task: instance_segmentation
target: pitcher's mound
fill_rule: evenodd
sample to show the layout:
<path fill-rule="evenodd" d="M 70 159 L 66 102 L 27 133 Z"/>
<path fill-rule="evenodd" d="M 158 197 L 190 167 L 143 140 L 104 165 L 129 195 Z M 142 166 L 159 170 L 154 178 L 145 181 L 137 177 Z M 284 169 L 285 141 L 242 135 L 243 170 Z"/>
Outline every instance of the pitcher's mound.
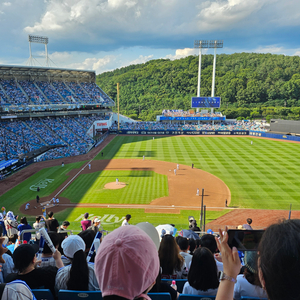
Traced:
<path fill-rule="evenodd" d="M 119 182 L 117 185 L 116 182 L 111 182 L 106 184 L 105 183 L 104 189 L 119 189 L 124 188 L 127 184 L 123 182 Z"/>

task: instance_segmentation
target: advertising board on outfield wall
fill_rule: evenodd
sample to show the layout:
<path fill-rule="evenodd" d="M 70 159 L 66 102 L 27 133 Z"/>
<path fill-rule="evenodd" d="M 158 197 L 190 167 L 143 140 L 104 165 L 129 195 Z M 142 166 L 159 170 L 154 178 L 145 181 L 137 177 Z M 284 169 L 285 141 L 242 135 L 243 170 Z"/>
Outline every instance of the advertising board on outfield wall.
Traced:
<path fill-rule="evenodd" d="M 154 130 L 149 131 L 141 130 L 110 130 L 110 133 L 117 134 L 139 135 L 249 135 L 249 131 L 184 131 L 168 130 L 170 131 Z"/>

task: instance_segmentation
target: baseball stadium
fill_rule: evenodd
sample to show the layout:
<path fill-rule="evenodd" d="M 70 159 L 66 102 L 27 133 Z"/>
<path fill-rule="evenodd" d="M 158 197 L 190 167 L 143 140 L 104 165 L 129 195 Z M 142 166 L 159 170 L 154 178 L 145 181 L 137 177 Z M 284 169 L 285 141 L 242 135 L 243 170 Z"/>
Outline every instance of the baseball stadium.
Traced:
<path fill-rule="evenodd" d="M 155 122 L 138 122 L 113 112 L 111 108 L 117 104 L 95 84 L 95 72 L 53 68 L 33 67 L 0 66 L 1 125 L 1 165 L 0 198 L 3 209 L 27 217 L 30 222 L 34 222 L 36 216 L 52 210 L 58 220 L 71 222 L 69 229 L 80 231 L 80 222 L 86 212 L 100 219 L 102 227 L 108 232 L 120 226 L 126 214 L 131 214 L 131 223 L 148 222 L 156 226 L 160 224 L 174 224 L 177 230 L 188 228 L 188 216 L 194 216 L 198 222 L 203 222 L 203 228 L 215 230 L 226 225 L 234 229 L 248 218 L 252 218 L 254 228 L 264 228 L 279 219 L 288 218 L 292 206 L 291 218 L 298 218 L 300 209 L 299 196 L 300 162 L 299 139 L 296 125 L 274 122 L 275 130 L 268 128 L 261 122 L 226 120 L 226 116 L 208 109 L 183 112 L 179 110 L 164 110 Z"/>
<path fill-rule="evenodd" d="M 287 236 L 281 227 L 297 224 L 300 213 L 300 170 L 300 134 L 298 121 L 273 120 L 268 124 L 262 120 L 255 121 L 228 119 L 219 111 L 221 97 L 193 97 L 189 111 L 164 109 L 154 122 L 137 121 L 119 113 L 119 83 L 117 99 L 111 99 L 95 82 L 95 71 L 38 67 L 4 66 L 0 67 L 0 146 L 0 198 L 1 204 L 0 225 L 0 258 L 4 269 L 0 273 L 0 281 L 5 293 L 28 295 L 27 299 L 105 299 L 109 293 L 114 293 L 111 299 L 133 299 L 147 288 L 150 292 L 139 299 L 166 300 L 217 299 L 223 280 L 234 282 L 234 296 L 237 300 L 239 282 L 245 275 L 237 275 L 243 262 L 246 274 L 251 255 L 263 242 L 273 224 L 280 230 L 277 235 Z M 205 278 L 211 269 L 214 286 L 195 289 L 190 283 L 193 275 L 198 279 L 203 268 Z M 245 294 L 267 299 L 265 290 L 254 285 Z M 172 254 L 181 266 L 168 272 L 165 266 Z M 230 273 L 225 261 L 231 255 L 237 263 L 237 273 Z M 119 276 L 124 279 L 134 277 L 133 285 L 140 287 L 136 292 L 129 284 L 125 292 Z M 228 229 L 233 229 L 239 252 L 233 247 Z M 287 222 L 277 223 L 283 219 L 294 219 Z M 164 285 L 168 293 L 161 293 Z M 210 267 L 201 268 L 210 261 Z M 116 105 L 118 112 L 112 111 Z"/>

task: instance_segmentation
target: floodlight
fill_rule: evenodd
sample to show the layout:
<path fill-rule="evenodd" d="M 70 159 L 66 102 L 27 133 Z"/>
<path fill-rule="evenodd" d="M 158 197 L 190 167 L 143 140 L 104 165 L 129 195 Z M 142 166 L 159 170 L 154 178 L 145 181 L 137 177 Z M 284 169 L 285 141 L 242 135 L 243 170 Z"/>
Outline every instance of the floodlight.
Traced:
<path fill-rule="evenodd" d="M 39 36 L 29 35 L 28 36 L 28 41 L 30 42 L 37 43 L 48 44 L 48 39 L 49 41 L 48 37 Z"/>

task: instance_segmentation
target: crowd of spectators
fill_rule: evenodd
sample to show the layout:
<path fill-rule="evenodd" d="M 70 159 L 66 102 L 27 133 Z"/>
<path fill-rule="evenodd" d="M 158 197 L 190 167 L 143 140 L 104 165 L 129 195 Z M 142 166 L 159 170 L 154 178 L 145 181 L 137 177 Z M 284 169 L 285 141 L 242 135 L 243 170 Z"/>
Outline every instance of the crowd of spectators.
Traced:
<path fill-rule="evenodd" d="M 124 123 L 120 124 L 120 130 L 159 130 L 166 131 L 170 130 L 179 131 L 224 131 L 238 131 L 242 130 L 247 131 L 251 130 L 254 131 L 266 131 L 263 125 L 254 121 L 253 122 L 249 121 L 238 121 L 228 124 L 224 122 L 206 123 L 189 122 L 189 124 L 186 124 L 178 122 L 140 122 Z M 118 128 L 117 124 L 113 124 L 111 129 L 115 130 Z"/>
<path fill-rule="evenodd" d="M 86 133 L 94 121 L 104 118 L 104 117 L 95 115 L 93 116 L 87 116 L 59 118 L 38 118 L 22 120 L 23 121 L 17 119 L 12 121 L 9 120 L 1 121 L 0 136 L 0 161 L 3 160 L 21 157 L 24 154 L 38 149 L 44 146 L 50 146 L 61 145 L 66 147 L 55 148 L 48 151 L 43 155 L 42 160 L 46 160 L 77 155 L 86 153 L 88 149 L 94 142 Z M 108 114 L 105 118 L 109 118 Z"/>
<path fill-rule="evenodd" d="M 222 117 L 222 113 L 220 112 L 211 113 L 206 110 L 204 111 L 196 112 L 192 110 L 191 111 L 175 110 L 163 110 L 162 113 L 163 116 L 168 117 Z"/>
<path fill-rule="evenodd" d="M 113 105 L 113 101 L 94 83 L 81 83 L 57 81 L 47 82 L 49 81 L 35 81 L 23 80 L 17 81 L 13 79 L 9 80 L 0 79 L 0 96 L 2 104 L 23 105 L 23 106 L 34 105 L 65 104 L 106 104 Z"/>
<path fill-rule="evenodd" d="M 39 235 L 29 237 L 23 245 L 24 237 L 22 230 L 30 228 L 26 218 L 22 217 L 21 225 L 11 210 L 5 215 L 0 214 L 0 241 L 2 269 L 0 271 L 0 282 L 10 282 L 14 280 L 22 280 L 27 283 L 29 289 L 48 288 L 56 298 L 60 290 L 101 291 L 104 300 L 115 298 L 122 299 L 151 299 L 151 293 L 169 293 L 172 300 L 176 300 L 182 294 L 216 297 L 216 300 L 239 300 L 243 297 L 274 300 L 285 299 L 298 299 L 299 293 L 297 283 L 300 273 L 300 265 L 298 244 L 299 240 L 300 221 L 295 219 L 282 221 L 267 228 L 263 234 L 256 251 L 239 251 L 235 247 L 229 248 L 227 227 L 224 231 L 219 230 L 218 234 L 193 231 L 190 224 L 196 220 L 189 216 L 189 229 L 181 230 L 176 238 L 174 225 L 164 224 L 156 228 L 148 222 L 131 225 L 121 226 L 105 236 L 100 228 L 100 222 L 96 217 L 91 221 L 88 213 L 84 214 L 84 218 L 81 222 L 82 230 L 78 235 L 68 234 L 67 229 L 70 224 L 67 220 L 60 226 L 53 213 L 48 211 L 48 219 L 37 215 L 37 221 L 33 226 L 38 229 L 46 227 L 53 246 L 53 252 L 46 243 L 37 261 L 36 254 L 39 249 L 38 243 Z M 183 286 L 177 288 L 175 279 L 183 279 Z M 164 229 L 158 230 L 161 226 L 171 228 L 168 234 Z M 3 235 L 9 237 L 5 242 Z M 248 236 L 252 229 L 248 229 Z M 163 281 L 164 278 L 172 281 Z"/>

